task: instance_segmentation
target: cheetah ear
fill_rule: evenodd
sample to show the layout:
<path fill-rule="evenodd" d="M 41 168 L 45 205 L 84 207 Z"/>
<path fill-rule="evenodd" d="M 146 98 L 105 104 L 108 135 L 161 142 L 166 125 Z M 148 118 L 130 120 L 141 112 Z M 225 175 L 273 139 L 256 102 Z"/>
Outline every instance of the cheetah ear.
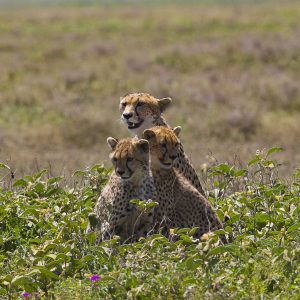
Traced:
<path fill-rule="evenodd" d="M 143 138 L 149 141 L 153 138 L 155 137 L 155 133 L 154 131 L 150 129 L 146 129 L 143 133 Z"/>
<path fill-rule="evenodd" d="M 181 129 L 181 126 L 178 126 L 174 128 L 173 131 L 178 138 L 181 131 L 182 127 Z"/>
<path fill-rule="evenodd" d="M 107 138 L 107 143 L 111 149 L 112 150 L 114 150 L 115 149 L 117 144 L 118 144 L 118 140 L 114 138 L 110 137 Z"/>
<path fill-rule="evenodd" d="M 140 139 L 137 143 L 138 148 L 144 152 L 147 153 L 149 152 L 149 145 L 148 141 L 144 139 Z"/>
<path fill-rule="evenodd" d="M 161 112 L 164 112 L 167 107 L 171 104 L 172 100 L 170 97 L 169 97 L 166 98 L 158 99 L 158 104 Z"/>

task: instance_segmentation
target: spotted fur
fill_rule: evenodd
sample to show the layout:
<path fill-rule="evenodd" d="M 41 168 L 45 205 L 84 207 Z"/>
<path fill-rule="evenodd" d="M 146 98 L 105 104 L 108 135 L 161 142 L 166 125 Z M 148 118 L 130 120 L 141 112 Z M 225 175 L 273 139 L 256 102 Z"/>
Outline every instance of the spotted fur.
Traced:
<path fill-rule="evenodd" d="M 157 126 L 144 131 L 144 138 L 148 140 L 150 145 L 151 163 L 151 167 L 157 192 L 157 200 L 159 203 L 156 219 L 157 222 L 167 229 L 178 227 L 182 228 L 185 227 L 199 227 L 195 237 L 199 237 L 203 234 L 218 229 L 222 228 L 222 224 L 207 199 L 194 187 L 190 183 L 180 172 L 173 167 L 175 161 L 180 150 L 180 146 L 178 138 L 180 131 L 180 127 L 177 127 L 173 130 L 161 126 Z M 227 241 L 222 236 L 223 242 Z"/>
<path fill-rule="evenodd" d="M 145 140 L 138 140 L 137 138 L 129 139 L 124 139 L 119 141 L 113 138 L 108 138 L 107 141 L 111 149 L 110 157 L 114 166 L 114 170 L 111 175 L 107 184 L 102 191 L 93 212 L 89 217 L 92 229 L 98 231 L 100 236 L 99 240 L 108 239 L 114 235 L 119 235 L 123 241 L 130 241 L 135 240 L 142 236 L 146 236 L 152 228 L 154 218 L 155 208 L 145 214 L 138 210 L 136 206 L 129 201 L 134 199 L 145 200 L 156 200 L 156 191 L 150 169 L 149 164 L 149 143 Z"/>
<path fill-rule="evenodd" d="M 136 93 L 132 94 L 128 94 L 120 99 L 120 111 L 122 114 L 121 118 L 124 123 L 127 124 L 129 131 L 141 138 L 144 130 L 156 126 L 164 126 L 170 128 L 163 116 L 163 112 L 172 102 L 171 98 L 158 99 L 146 93 Z M 181 143 L 179 145 L 178 158 L 174 164 L 174 168 L 180 173 L 203 195 L 205 195 L 202 187 L 196 172 L 185 152 Z"/>

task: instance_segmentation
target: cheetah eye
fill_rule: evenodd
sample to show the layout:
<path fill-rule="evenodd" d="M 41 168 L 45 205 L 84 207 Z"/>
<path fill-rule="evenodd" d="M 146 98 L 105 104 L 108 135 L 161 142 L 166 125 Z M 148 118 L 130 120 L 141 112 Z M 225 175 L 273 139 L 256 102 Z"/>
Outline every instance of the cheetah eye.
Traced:
<path fill-rule="evenodd" d="M 139 107 L 144 105 L 146 103 L 142 102 L 138 102 L 136 106 Z"/>
<path fill-rule="evenodd" d="M 161 146 L 164 148 L 166 148 L 166 143 L 164 141 L 162 144 L 161 142 Z"/>
<path fill-rule="evenodd" d="M 127 161 L 131 161 L 135 158 L 132 157 L 129 157 L 128 156 Z"/>
<path fill-rule="evenodd" d="M 115 157 L 113 157 L 112 160 L 113 162 L 117 162 L 117 158 Z"/>
<path fill-rule="evenodd" d="M 122 102 L 121 105 L 122 107 L 126 107 L 126 103 L 124 102 Z"/>

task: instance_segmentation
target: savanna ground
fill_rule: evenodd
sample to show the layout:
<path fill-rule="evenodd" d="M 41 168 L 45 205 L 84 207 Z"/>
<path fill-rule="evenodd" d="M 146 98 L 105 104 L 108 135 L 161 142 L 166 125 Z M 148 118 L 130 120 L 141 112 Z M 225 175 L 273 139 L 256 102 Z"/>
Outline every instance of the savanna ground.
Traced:
<path fill-rule="evenodd" d="M 247 161 L 257 149 L 281 146 L 286 150 L 281 157 L 287 170 L 292 170 L 300 163 L 300 133 L 299 129 L 300 111 L 300 5 L 296 2 L 271 2 L 263 4 L 215 5 L 205 4 L 123 5 L 64 7 L 49 7 L 14 9 L 1 9 L 0 14 L 0 152 L 0 158 L 21 175 L 50 165 L 55 174 L 69 173 L 76 169 L 102 162 L 108 162 L 105 140 L 109 136 L 119 137 L 128 136 L 127 129 L 119 121 L 118 103 L 121 96 L 129 92 L 148 92 L 158 97 L 172 96 L 174 105 L 165 113 L 170 124 L 183 126 L 182 141 L 196 168 L 200 170 L 202 164 L 209 163 L 211 154 L 220 161 Z"/>
<path fill-rule="evenodd" d="M 0 210 L 0 299 L 36 298 L 45 299 L 273 299 L 300 299 L 300 205 L 300 171 L 296 170 L 300 162 L 300 4 L 296 1 L 266 1 L 257 3 L 236 1 L 195 3 L 155 5 L 109 5 L 11 8 L 6 6 L 0 10 L 0 159 L 1 182 Z M 136 91 L 148 92 L 158 97 L 172 96 L 174 105 L 165 113 L 170 124 L 183 126 L 182 138 L 185 148 L 199 172 L 211 166 L 202 176 L 208 196 L 222 221 L 227 220 L 223 231 L 204 236 L 200 242 L 193 239 L 191 230 L 171 231 L 176 237 L 176 243 L 158 234 L 133 244 L 120 245 L 117 238 L 94 246 L 95 234 L 86 234 L 88 216 L 107 178 L 108 171 L 95 163 L 108 162 L 108 148 L 105 142 L 107 136 L 123 137 L 129 134 L 119 120 L 118 105 L 120 95 Z M 221 246 L 217 236 L 225 232 L 230 244 Z M 286 149 L 274 148 L 256 153 L 256 149 L 280 146 Z M 32 175 L 45 167 L 49 170 Z"/>

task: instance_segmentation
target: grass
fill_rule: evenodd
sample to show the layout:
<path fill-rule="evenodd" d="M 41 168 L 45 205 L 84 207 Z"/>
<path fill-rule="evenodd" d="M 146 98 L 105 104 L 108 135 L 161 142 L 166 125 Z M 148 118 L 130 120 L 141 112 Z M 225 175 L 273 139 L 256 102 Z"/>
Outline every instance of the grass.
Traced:
<path fill-rule="evenodd" d="M 45 170 L 33 175 L 3 181 L 0 196 L 0 264 L 0 299 L 24 299 L 23 292 L 30 293 L 33 300 L 35 294 L 38 299 L 234 299 L 298 299 L 300 294 L 299 269 L 300 258 L 299 237 L 300 170 L 296 170 L 289 181 L 283 180 L 278 174 L 279 163 L 274 159 L 276 153 L 280 153 L 281 148 L 273 148 L 264 152 L 257 152 L 246 167 L 239 167 L 226 164 L 215 164 L 208 172 L 206 183 L 209 194 L 208 199 L 214 206 L 221 220 L 227 218 L 224 229 L 209 235 L 205 235 L 199 240 L 192 238 L 192 229 L 174 229 L 169 240 L 158 233 L 132 244 L 120 244 L 117 237 L 94 246 L 95 233 L 85 233 L 88 223 L 88 213 L 92 210 L 99 193 L 106 181 L 109 172 L 99 165 L 91 169 L 74 173 L 71 186 L 69 177 L 53 177 Z M 229 241 L 227 245 L 219 245 L 218 234 L 226 233 Z M 9 178 L 11 174 L 8 165 L 1 164 L 2 174 Z M 99 280 L 91 281 L 92 275 L 100 276 Z"/>
<path fill-rule="evenodd" d="M 1 158 L 11 166 L 17 174 L 31 173 L 37 164 L 42 168 L 50 163 L 55 174 L 70 173 L 76 169 L 107 161 L 107 149 L 104 145 L 107 136 L 122 137 L 129 135 L 119 121 L 118 103 L 119 97 L 129 92 L 148 92 L 158 97 L 170 96 L 174 99 L 172 108 L 166 112 L 166 117 L 172 126 L 181 125 L 183 129 L 182 137 L 186 150 L 197 170 L 201 170 L 203 164 L 208 164 L 211 152 L 219 161 L 232 160 L 237 154 L 241 163 L 247 161 L 255 149 L 279 145 L 285 148 L 284 170 L 288 173 L 299 165 L 299 135 L 297 127 L 300 112 L 299 71 L 300 58 L 297 38 L 300 26 L 299 15 L 300 5 L 296 2 L 266 2 L 262 4 L 221 5 L 202 3 L 155 5 L 148 6 L 136 5 L 41 7 L 34 9 L 3 9 L 0 13 L 0 89 Z"/>

